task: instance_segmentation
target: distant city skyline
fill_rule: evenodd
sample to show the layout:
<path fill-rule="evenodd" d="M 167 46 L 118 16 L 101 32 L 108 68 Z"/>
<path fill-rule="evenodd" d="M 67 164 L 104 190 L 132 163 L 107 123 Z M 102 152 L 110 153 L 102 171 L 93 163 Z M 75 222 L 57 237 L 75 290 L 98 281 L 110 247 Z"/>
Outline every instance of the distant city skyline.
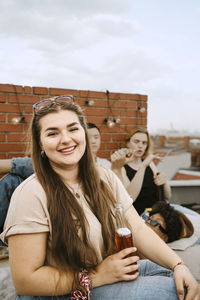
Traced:
<path fill-rule="evenodd" d="M 154 135 L 156 134 L 161 135 L 178 136 L 182 137 L 183 136 L 189 136 L 200 137 L 200 130 L 196 129 L 194 130 L 184 129 L 178 128 L 180 129 L 175 128 L 171 122 L 169 128 L 158 128 L 154 130 L 150 130 L 150 133 Z"/>
<path fill-rule="evenodd" d="M 170 130 L 171 123 L 176 130 L 186 130 L 190 132 L 199 131 L 200 99 L 199 87 L 200 69 L 200 43 L 199 39 L 200 21 L 200 2 L 196 0 L 169 0 L 164 2 L 155 0 L 103 0 L 99 1 L 49 0 L 0 0 L 0 15 L 1 19 L 0 36 L 1 41 L 0 58 L 1 69 L 0 82 L 14 84 L 89 90 L 144 94 L 148 95 L 148 128 L 151 133 L 160 130 Z"/>

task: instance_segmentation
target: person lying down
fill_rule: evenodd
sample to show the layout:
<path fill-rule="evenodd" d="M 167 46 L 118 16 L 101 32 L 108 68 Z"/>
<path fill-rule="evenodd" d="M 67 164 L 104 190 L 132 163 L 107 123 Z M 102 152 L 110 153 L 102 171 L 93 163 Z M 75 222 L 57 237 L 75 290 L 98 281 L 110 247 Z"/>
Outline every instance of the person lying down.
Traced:
<path fill-rule="evenodd" d="M 145 221 L 145 223 L 159 235 L 159 237 L 167 243 L 170 243 L 183 238 L 191 237 L 194 232 L 194 228 L 192 223 L 185 214 L 177 210 L 171 205 L 164 201 L 160 201 L 154 204 L 152 208 L 146 210 L 142 217 Z"/>

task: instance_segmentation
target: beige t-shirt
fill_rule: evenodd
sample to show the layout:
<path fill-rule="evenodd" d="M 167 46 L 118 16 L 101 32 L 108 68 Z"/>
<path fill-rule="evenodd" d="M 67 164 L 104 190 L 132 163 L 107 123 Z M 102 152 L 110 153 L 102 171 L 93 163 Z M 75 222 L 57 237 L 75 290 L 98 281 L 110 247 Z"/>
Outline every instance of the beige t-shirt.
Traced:
<path fill-rule="evenodd" d="M 47 254 L 46 263 L 51 266 L 53 263 L 50 258 L 51 236 L 52 233 L 50 217 L 48 212 L 46 195 L 35 174 L 33 174 L 17 187 L 12 196 L 8 212 L 3 231 L 0 237 L 4 242 L 7 242 L 7 237 L 18 234 L 49 232 L 48 239 Z M 101 228 L 101 224 L 91 210 L 84 197 L 80 189 L 77 191 L 81 197 L 77 200 L 80 201 L 85 213 L 86 218 L 88 222 L 88 234 L 90 242 L 96 251 L 99 262 L 102 260 L 102 256 L 104 249 Z M 108 183 L 112 190 L 117 201 L 122 203 L 125 211 L 132 205 L 132 199 L 128 194 L 118 177 L 110 170 L 104 167 L 100 166 L 98 167 L 102 180 Z"/>

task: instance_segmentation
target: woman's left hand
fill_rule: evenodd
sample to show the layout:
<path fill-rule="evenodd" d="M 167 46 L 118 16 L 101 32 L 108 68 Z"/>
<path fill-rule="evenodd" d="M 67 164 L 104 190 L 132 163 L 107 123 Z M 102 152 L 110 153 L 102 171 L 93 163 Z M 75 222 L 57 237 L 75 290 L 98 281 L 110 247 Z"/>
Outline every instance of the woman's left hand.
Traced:
<path fill-rule="evenodd" d="M 200 287 L 199 285 L 189 270 L 185 265 L 178 265 L 180 266 L 176 266 L 174 272 L 174 278 L 176 286 L 178 296 L 179 300 L 184 300 L 182 299 L 189 300 L 200 300 Z M 184 287 L 188 288 L 187 289 L 187 294 L 185 298 L 184 291 Z"/>
<path fill-rule="evenodd" d="M 166 175 L 163 173 L 159 173 L 155 175 L 154 176 L 154 183 L 158 186 L 160 186 L 166 183 Z"/>

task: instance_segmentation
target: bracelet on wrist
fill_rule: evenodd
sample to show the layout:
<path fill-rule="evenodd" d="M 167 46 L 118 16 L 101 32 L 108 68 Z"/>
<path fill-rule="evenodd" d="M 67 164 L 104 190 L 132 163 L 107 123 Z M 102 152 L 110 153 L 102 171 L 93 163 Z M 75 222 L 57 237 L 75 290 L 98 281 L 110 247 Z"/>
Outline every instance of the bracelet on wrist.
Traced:
<path fill-rule="evenodd" d="M 176 264 L 175 265 L 172 269 L 174 271 L 176 267 L 181 265 L 185 265 L 186 264 L 182 261 L 181 261 Z"/>
<path fill-rule="evenodd" d="M 84 294 L 82 291 L 78 290 L 72 291 L 71 296 L 71 300 L 90 300 L 91 298 L 92 281 L 90 277 L 89 279 L 88 272 L 85 270 L 83 270 L 79 272 L 79 279 L 80 283 L 86 290 L 86 292 Z"/>

